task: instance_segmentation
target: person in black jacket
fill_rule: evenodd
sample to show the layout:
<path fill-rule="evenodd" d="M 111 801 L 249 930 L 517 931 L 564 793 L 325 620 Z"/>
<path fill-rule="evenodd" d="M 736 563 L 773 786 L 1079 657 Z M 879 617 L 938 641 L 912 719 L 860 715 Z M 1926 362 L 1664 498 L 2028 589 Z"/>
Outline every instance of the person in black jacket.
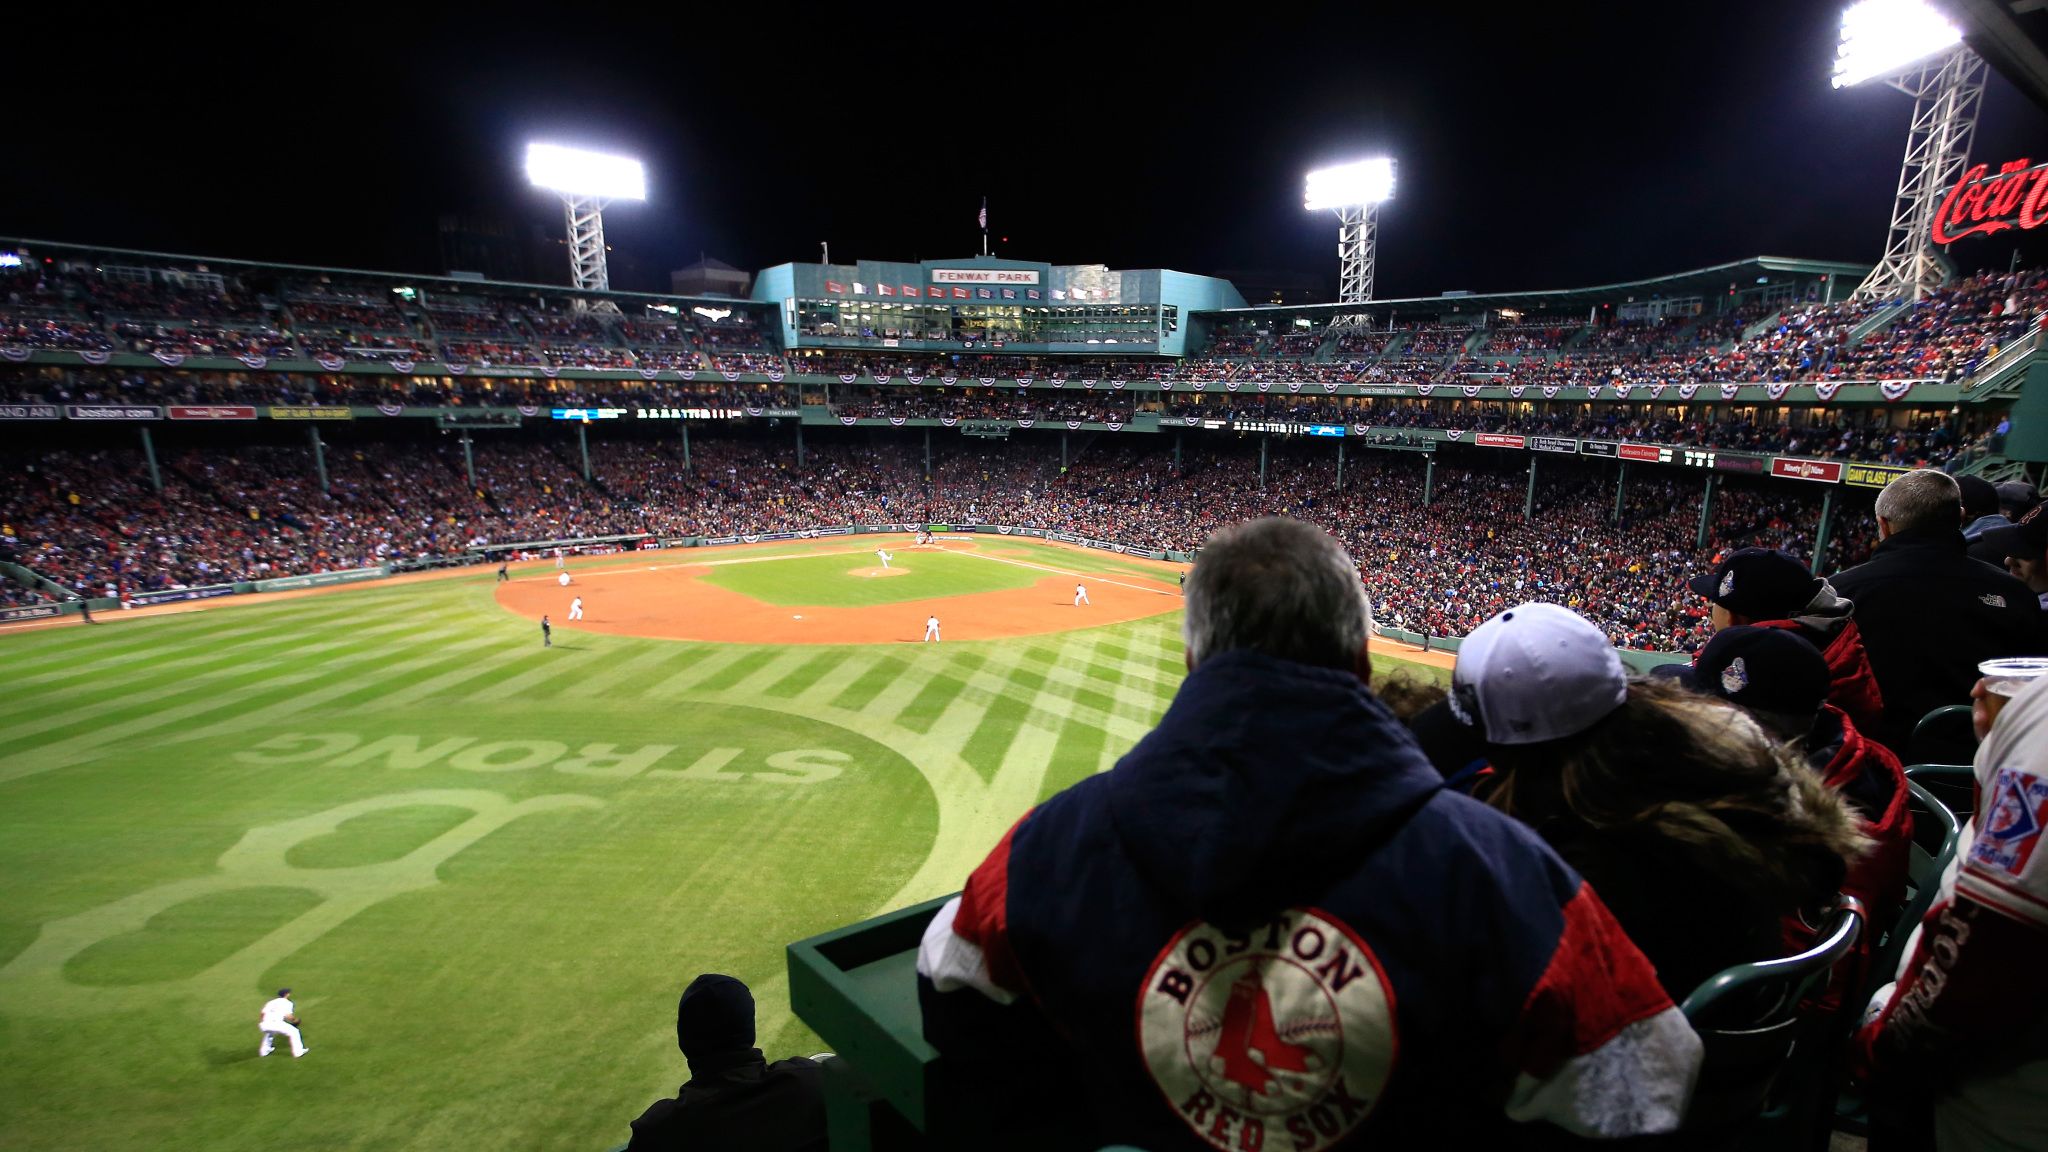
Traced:
<path fill-rule="evenodd" d="M 733 1152 L 824 1152 L 828 1145 L 821 1065 L 812 1059 L 792 1058 L 768 1064 L 755 1042 L 754 1001 L 745 983 L 727 975 L 705 974 L 695 979 L 682 995 L 677 1014 L 677 1039 L 692 1075 L 675 1098 L 657 1101 L 632 1123 L 628 1152 L 719 1150 Z"/>
<path fill-rule="evenodd" d="M 1884 701 L 1883 721 L 1874 735 L 1903 758 L 1916 722 L 1934 707 L 1968 702 L 1981 660 L 2043 653 L 2042 612 L 2035 596 L 2020 579 L 1968 556 L 1961 531 L 1962 505 L 1957 481 L 1942 472 L 1924 468 L 1895 477 L 1879 495 L 1876 504 L 1880 541 L 1871 560 L 1833 576 L 1833 587 L 1856 604 L 1856 616 Z"/>

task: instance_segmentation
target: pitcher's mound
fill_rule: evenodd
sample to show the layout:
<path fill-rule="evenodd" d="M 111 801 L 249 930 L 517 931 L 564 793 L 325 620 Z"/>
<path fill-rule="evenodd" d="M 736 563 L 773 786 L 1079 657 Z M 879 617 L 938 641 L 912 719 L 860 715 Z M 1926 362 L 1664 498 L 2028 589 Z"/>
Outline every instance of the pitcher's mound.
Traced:
<path fill-rule="evenodd" d="M 894 577 L 909 574 L 907 569 L 891 567 L 870 566 L 851 569 L 848 574 L 858 577 L 876 578 L 881 577 Z"/>

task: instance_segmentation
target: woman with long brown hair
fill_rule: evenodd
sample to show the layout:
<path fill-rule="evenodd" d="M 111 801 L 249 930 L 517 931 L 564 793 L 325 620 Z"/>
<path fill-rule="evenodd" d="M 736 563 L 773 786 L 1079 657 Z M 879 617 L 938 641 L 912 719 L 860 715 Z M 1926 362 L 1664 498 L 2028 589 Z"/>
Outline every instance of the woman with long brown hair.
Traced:
<path fill-rule="evenodd" d="M 1838 892 L 1849 863 L 1867 848 L 1852 809 L 1798 758 L 1738 709 L 1669 683 L 1631 678 L 1600 629 L 1559 605 L 1523 604 L 1493 617 L 1463 641 L 1454 673 L 1449 709 L 1485 741 L 1490 770 L 1476 777 L 1473 795 L 1530 825 L 1585 877 L 1654 965 L 1667 992 L 1679 999 L 1723 967 L 1783 955 L 1783 917 L 1820 909 Z"/>

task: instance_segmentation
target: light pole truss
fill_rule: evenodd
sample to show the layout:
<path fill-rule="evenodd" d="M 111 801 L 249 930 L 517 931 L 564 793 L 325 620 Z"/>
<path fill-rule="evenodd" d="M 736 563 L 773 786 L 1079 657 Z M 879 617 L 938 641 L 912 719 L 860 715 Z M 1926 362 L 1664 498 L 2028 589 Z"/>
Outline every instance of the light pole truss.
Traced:
<path fill-rule="evenodd" d="M 1983 95 L 1987 70 L 1984 60 L 1968 48 L 1961 46 L 1927 60 L 1885 83 L 1913 98 L 1915 104 L 1883 257 L 1854 292 L 1855 297 L 1869 299 L 1919 299 L 1942 284 L 1946 273 L 1932 238 L 1933 223 L 1945 195 L 1965 170 Z"/>

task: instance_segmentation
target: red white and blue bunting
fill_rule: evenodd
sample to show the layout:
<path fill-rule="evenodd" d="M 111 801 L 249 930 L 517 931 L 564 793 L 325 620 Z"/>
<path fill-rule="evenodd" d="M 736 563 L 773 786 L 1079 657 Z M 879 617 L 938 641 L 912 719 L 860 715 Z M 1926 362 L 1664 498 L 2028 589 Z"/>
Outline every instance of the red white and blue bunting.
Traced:
<path fill-rule="evenodd" d="M 1692 400 L 1701 386 L 1697 383 L 1681 383 L 1677 387 L 1681 400 L 1688 401 Z"/>
<path fill-rule="evenodd" d="M 0 357 L 14 363 L 21 363 L 27 361 L 32 354 L 32 349 L 28 347 L 13 345 L 0 346 Z M 252 367 L 260 367 L 260 365 L 252 365 Z"/>
<path fill-rule="evenodd" d="M 1788 383 L 1771 383 L 1764 386 L 1768 397 L 1774 401 L 1782 400 L 1793 386 Z"/>
<path fill-rule="evenodd" d="M 375 407 L 381 415 L 388 417 L 396 417 L 403 414 L 403 405 L 379 403 Z"/>
<path fill-rule="evenodd" d="M 403 359 L 395 359 L 389 362 L 389 366 L 397 373 L 403 375 L 410 375 L 415 367 L 414 361 Z"/>
<path fill-rule="evenodd" d="M 1724 401 L 1731 401 L 1737 398 L 1741 387 L 1739 383 L 1730 382 L 1721 384 L 1719 388 L 1720 394 Z"/>
<path fill-rule="evenodd" d="M 330 356 L 315 356 L 314 361 L 323 369 L 330 372 L 339 372 L 345 367 L 346 362 L 342 357 Z"/>
<path fill-rule="evenodd" d="M 1551 385 L 1545 385 L 1539 388 L 1546 399 L 1554 399 L 1557 395 L 1559 391 L 1559 386 Z"/>
<path fill-rule="evenodd" d="M 1886 401 L 1895 402 L 1902 399 L 1911 391 L 1915 382 L 1911 380 L 1880 381 L 1880 392 Z"/>
<path fill-rule="evenodd" d="M 1842 385 L 1839 381 L 1821 381 L 1814 384 L 1814 389 L 1818 398 L 1824 402 L 1832 401 Z"/>

